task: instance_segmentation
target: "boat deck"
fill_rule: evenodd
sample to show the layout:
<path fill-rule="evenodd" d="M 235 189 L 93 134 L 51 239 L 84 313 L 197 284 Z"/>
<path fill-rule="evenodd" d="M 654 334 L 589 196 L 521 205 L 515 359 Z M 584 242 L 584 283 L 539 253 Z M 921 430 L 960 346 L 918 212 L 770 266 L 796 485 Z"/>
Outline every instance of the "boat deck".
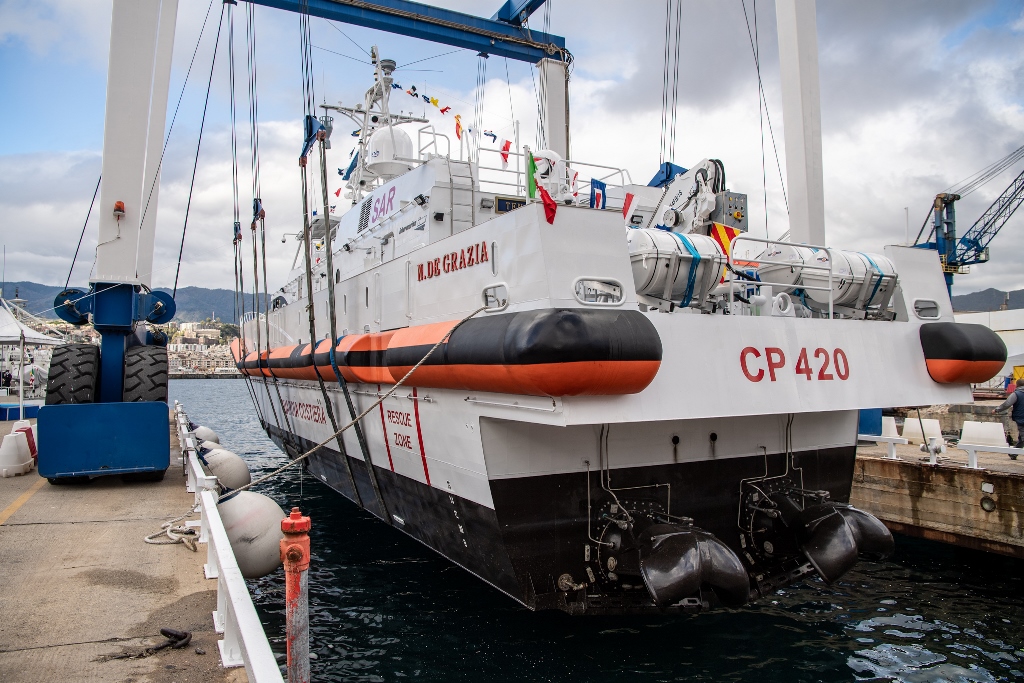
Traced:
<path fill-rule="evenodd" d="M 0 678 L 5 683 L 36 681 L 71 683 L 81 681 L 246 681 L 245 669 L 222 669 L 211 614 L 216 608 L 216 581 L 204 579 L 205 546 L 196 554 L 181 545 L 146 545 L 144 537 L 159 530 L 161 523 L 188 510 L 194 500 L 183 484 L 180 451 L 172 429 L 171 466 L 162 482 L 125 484 L 116 476 L 94 480 L 87 485 L 53 486 L 34 472 L 0 480 Z M 192 631 L 192 643 L 182 650 L 165 649 L 144 658 L 111 658 L 139 652 L 164 641 L 159 628 Z M 9 433 L 13 422 L 0 422 L 0 437 Z"/>

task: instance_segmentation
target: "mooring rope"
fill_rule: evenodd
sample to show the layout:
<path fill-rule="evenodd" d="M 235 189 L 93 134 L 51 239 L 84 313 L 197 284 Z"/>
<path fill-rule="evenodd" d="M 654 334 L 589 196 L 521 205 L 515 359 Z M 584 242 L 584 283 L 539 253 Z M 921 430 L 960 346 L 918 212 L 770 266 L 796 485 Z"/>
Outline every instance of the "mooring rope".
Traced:
<path fill-rule="evenodd" d="M 267 474 L 260 477 L 241 487 L 224 492 L 218 498 L 218 503 L 236 494 L 250 489 L 277 476 L 297 464 L 304 461 L 320 449 L 341 436 L 346 431 L 351 428 L 396 392 L 431 355 L 462 325 L 480 313 L 486 310 L 488 306 L 481 306 L 458 322 L 439 340 L 427 352 L 392 388 L 347 424 L 324 440 L 291 461 Z M 195 513 L 197 507 L 192 505 L 186 513 L 163 524 L 160 531 L 145 537 L 145 542 L 156 545 L 182 543 L 195 552 L 195 542 L 194 531 L 186 527 L 176 527 L 175 523 Z M 374 465 L 367 454 L 366 466 L 371 472 Z M 315 344 L 311 349 L 311 354 L 315 353 Z M 160 536 L 165 536 L 169 540 L 162 540 Z"/>
<path fill-rule="evenodd" d="M 183 525 L 176 526 L 176 523 L 194 514 L 199 506 L 193 506 L 188 512 L 162 524 L 160 531 L 149 535 L 144 538 L 146 544 L 161 545 L 169 545 L 181 543 L 193 552 L 197 552 L 197 541 L 198 537 L 194 529 Z"/>
<path fill-rule="evenodd" d="M 218 498 L 218 502 L 239 492 L 247 490 L 276 476 L 306 459 L 357 423 L 397 391 L 416 370 L 463 324 L 487 308 L 486 306 L 482 306 L 455 324 L 451 330 L 435 343 L 419 362 L 410 369 L 393 387 L 370 406 L 343 427 L 326 439 L 285 465 L 243 486 L 225 493 Z M 372 462 L 366 462 L 368 468 L 374 467 Z"/>

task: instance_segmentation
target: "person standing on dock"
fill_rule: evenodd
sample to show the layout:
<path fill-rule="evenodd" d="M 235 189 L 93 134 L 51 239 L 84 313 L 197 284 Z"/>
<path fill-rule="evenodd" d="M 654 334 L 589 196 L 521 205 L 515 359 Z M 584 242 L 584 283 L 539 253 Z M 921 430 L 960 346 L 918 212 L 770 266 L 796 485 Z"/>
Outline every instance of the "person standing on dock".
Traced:
<path fill-rule="evenodd" d="M 1012 407 L 1011 418 L 1016 424 L 1017 428 L 1017 440 L 1014 448 L 1024 448 L 1024 378 L 1016 380 L 1016 390 L 1008 396 L 1004 402 L 995 409 L 995 413 L 1001 413 Z"/>

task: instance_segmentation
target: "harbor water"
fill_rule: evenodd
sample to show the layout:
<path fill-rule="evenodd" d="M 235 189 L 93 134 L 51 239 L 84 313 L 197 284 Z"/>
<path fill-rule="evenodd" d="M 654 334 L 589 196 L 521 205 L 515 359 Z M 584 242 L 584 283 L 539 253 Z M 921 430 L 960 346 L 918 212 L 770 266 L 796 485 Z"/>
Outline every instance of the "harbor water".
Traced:
<path fill-rule="evenodd" d="M 816 579 L 794 585 L 745 608 L 697 615 L 650 617 L 574 617 L 558 612 L 531 612 L 422 545 L 387 526 L 297 468 L 260 488 L 287 509 L 298 505 L 313 521 L 310 577 L 311 669 L 315 681 L 649 681 L 848 681 L 965 682 L 1024 681 L 1024 561 L 898 536 L 896 556 L 886 562 L 862 562 L 833 587 Z M 170 399 L 181 401 L 192 419 L 219 432 L 222 444 L 245 458 L 255 477 L 282 465 L 287 459 L 261 430 L 244 380 L 171 380 Z M 274 651 L 284 652 L 283 572 L 249 583 Z"/>

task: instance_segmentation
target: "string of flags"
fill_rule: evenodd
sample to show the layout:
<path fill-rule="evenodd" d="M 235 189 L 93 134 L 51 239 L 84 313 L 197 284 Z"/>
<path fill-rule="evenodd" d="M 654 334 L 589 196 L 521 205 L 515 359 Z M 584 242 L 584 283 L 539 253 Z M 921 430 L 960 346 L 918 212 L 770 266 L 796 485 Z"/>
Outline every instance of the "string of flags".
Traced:
<path fill-rule="evenodd" d="M 399 90 L 416 99 L 420 100 L 437 108 L 442 115 L 446 115 L 453 110 L 450 105 L 442 106 L 438 98 L 424 94 L 418 91 L 415 85 L 410 86 L 408 89 L 404 89 L 400 84 L 392 82 L 391 88 L 395 90 Z M 457 113 L 454 114 L 456 137 L 461 141 L 463 133 L 472 133 L 472 128 L 462 126 L 462 115 Z M 491 139 L 492 144 L 497 144 L 497 136 L 493 131 L 485 130 L 482 135 Z M 507 153 L 511 146 L 511 142 L 506 139 L 503 143 L 503 151 Z M 503 154 L 503 163 L 507 165 L 508 154 Z M 357 130 L 354 134 L 358 134 Z"/>
<path fill-rule="evenodd" d="M 433 97 L 419 92 L 416 86 L 412 85 L 409 89 L 404 89 L 400 84 L 393 82 L 391 85 L 392 89 L 404 91 L 408 95 L 418 100 L 420 100 L 437 108 L 442 115 L 446 115 L 453 109 L 448 104 L 442 107 L 437 97 Z M 472 128 L 463 128 L 461 121 L 461 115 L 457 113 L 454 116 L 456 123 L 456 137 L 461 140 L 463 132 L 472 132 Z"/>

